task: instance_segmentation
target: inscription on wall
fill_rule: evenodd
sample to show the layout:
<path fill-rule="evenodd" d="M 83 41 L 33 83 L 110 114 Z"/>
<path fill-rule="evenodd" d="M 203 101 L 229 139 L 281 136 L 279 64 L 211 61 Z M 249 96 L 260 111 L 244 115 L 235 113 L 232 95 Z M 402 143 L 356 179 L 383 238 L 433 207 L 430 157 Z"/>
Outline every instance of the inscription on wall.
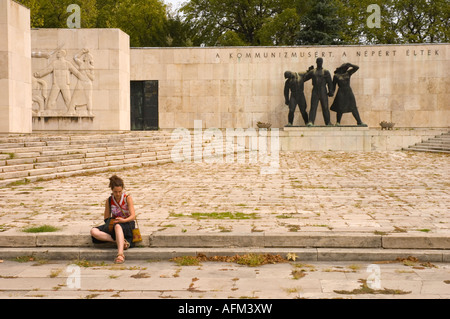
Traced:
<path fill-rule="evenodd" d="M 393 57 L 403 56 L 406 57 L 437 57 L 441 54 L 439 49 L 431 49 L 427 48 L 425 49 L 408 49 L 404 50 L 392 49 L 381 49 L 377 50 L 373 49 L 369 50 L 358 50 L 351 52 L 345 50 L 341 52 L 329 51 L 320 51 L 316 50 L 312 51 L 299 49 L 300 50 L 292 50 L 279 52 L 261 51 L 255 51 L 231 52 L 226 54 L 215 52 L 215 59 L 225 59 L 239 61 L 243 61 L 253 59 L 263 59 L 267 60 L 276 59 L 287 59 L 310 58 L 316 58 L 320 57 L 325 58 L 333 58 L 337 57 L 346 58 Z"/>

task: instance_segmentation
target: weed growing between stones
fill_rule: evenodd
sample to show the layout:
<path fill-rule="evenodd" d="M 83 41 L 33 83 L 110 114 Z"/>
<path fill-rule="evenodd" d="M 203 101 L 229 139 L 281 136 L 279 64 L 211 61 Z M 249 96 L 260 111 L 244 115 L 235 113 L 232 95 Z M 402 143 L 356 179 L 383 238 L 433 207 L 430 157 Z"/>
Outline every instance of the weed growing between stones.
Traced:
<path fill-rule="evenodd" d="M 196 256 L 188 256 L 176 257 L 169 260 L 176 263 L 181 266 L 193 266 L 200 265 L 201 262 L 213 261 L 220 262 L 233 262 L 241 265 L 245 265 L 250 267 L 254 267 L 266 264 L 284 263 L 288 262 L 285 258 L 279 255 L 263 254 L 251 254 L 228 256 L 216 256 L 208 257 L 203 254 L 199 254 Z"/>
<path fill-rule="evenodd" d="M 361 279 L 357 281 L 361 283 L 361 287 L 350 291 L 346 290 L 334 290 L 335 293 L 342 294 L 383 294 L 398 295 L 409 294 L 412 292 L 410 291 L 405 291 L 397 289 L 390 289 L 386 288 L 382 289 L 373 289 L 369 287 L 368 287 L 367 283 L 365 279 Z"/>
<path fill-rule="evenodd" d="M 41 225 L 43 226 L 31 227 L 23 229 L 23 232 L 32 233 L 36 233 L 51 232 L 55 232 L 59 230 L 59 228 L 49 225 Z"/>

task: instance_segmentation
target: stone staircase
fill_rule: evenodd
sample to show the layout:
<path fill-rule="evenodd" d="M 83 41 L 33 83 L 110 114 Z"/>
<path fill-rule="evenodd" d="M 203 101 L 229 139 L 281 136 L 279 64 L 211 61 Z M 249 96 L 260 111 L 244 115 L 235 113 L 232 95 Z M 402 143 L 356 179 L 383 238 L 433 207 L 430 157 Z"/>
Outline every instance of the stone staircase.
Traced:
<path fill-rule="evenodd" d="M 450 131 L 442 134 L 416 144 L 402 150 L 415 151 L 429 152 L 446 153 L 450 153 Z"/>
<path fill-rule="evenodd" d="M 174 146 L 180 143 L 180 139 L 172 140 L 170 131 L 146 131 L 139 132 L 92 134 L 53 134 L 35 134 L 20 136 L 8 136 L 0 137 L 0 187 L 8 185 L 65 177 L 82 174 L 91 174 L 146 165 L 153 165 L 164 164 L 173 162 L 171 152 Z M 215 141 L 202 141 L 202 154 L 205 147 Z M 193 141 L 190 141 L 192 154 L 197 154 L 194 147 Z"/>

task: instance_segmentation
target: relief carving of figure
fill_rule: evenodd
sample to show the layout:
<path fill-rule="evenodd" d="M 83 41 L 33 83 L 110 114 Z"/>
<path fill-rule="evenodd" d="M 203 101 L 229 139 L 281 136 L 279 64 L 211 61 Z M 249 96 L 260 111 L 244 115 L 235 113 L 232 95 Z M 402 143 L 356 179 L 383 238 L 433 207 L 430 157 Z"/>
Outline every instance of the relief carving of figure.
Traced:
<path fill-rule="evenodd" d="M 78 78 L 76 86 L 68 110 L 69 114 L 76 114 L 76 108 L 85 105 L 89 116 L 92 116 L 92 94 L 94 75 L 94 68 L 93 57 L 86 48 L 81 51 L 74 56 L 74 60 L 76 64 L 80 74 L 77 78 Z"/>
<path fill-rule="evenodd" d="M 88 116 L 92 116 L 92 94 L 94 75 L 93 57 L 86 48 L 82 50 L 74 56 L 75 65 L 65 58 L 67 54 L 65 50 L 59 48 L 50 54 L 34 54 L 33 57 L 42 57 L 49 58 L 55 53 L 57 58 L 44 69 L 34 73 L 34 80 L 42 85 L 43 80 L 39 80 L 52 72 L 52 82 L 49 96 L 45 101 L 44 107 L 42 107 L 42 102 L 37 95 L 36 101 L 39 105 L 39 112 L 41 116 L 44 110 L 57 111 L 57 100 L 60 93 L 61 93 L 66 108 L 63 112 L 68 115 L 77 115 L 76 108 L 80 106 L 86 106 Z M 73 92 L 71 92 L 71 77 L 72 73 L 76 77 L 77 82 Z M 44 88 L 42 92 L 47 91 Z"/>
<path fill-rule="evenodd" d="M 33 114 L 37 115 L 41 115 L 45 111 L 45 107 L 47 99 L 47 84 L 44 80 L 35 78 L 36 77 L 32 76 L 32 86 L 33 92 L 32 97 L 32 101 L 37 103 L 38 107 L 38 110 L 36 111 L 33 110 Z"/>

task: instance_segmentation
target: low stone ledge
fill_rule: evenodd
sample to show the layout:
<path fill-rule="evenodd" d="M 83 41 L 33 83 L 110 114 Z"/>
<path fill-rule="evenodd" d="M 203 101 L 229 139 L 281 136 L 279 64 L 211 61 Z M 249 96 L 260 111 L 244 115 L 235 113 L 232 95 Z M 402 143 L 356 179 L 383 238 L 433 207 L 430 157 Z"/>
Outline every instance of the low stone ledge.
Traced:
<path fill-rule="evenodd" d="M 90 236 L 81 235 L 61 234 L 44 233 L 36 234 L 36 246 L 39 247 L 81 247 L 92 246 L 92 241 Z"/>
<path fill-rule="evenodd" d="M 314 247 L 312 248 L 327 247 L 364 248 L 381 248 L 381 237 L 380 235 L 344 233 L 346 234 L 332 233 L 322 233 L 313 232 L 309 233 L 289 234 L 269 234 L 265 235 L 265 247 Z"/>
<path fill-rule="evenodd" d="M 428 234 L 425 236 L 421 235 L 401 234 L 393 234 L 391 235 L 387 235 L 382 237 L 382 248 L 393 249 L 413 248 L 418 249 L 450 249 L 450 236 Z"/>
<path fill-rule="evenodd" d="M 0 248 L 0 259 L 14 259 L 18 257 L 28 256 L 32 256 L 39 259 L 54 260 L 76 260 L 80 258 L 80 252 L 78 248 L 41 248 L 29 248 Z"/>
<path fill-rule="evenodd" d="M 261 233 L 253 233 L 251 234 L 195 234 L 173 235 L 154 235 L 150 236 L 150 241 L 149 246 L 152 247 L 224 247 L 226 244 L 226 247 L 264 247 L 264 235 Z"/>
<path fill-rule="evenodd" d="M 367 261 L 371 262 L 382 261 L 395 261 L 399 258 L 407 258 L 411 256 L 418 258 L 419 261 L 424 262 L 445 262 L 449 260 L 450 251 L 436 250 L 403 249 L 357 249 L 359 248 L 347 249 L 319 248 L 317 250 L 318 257 L 317 258 L 318 261 Z"/>
<path fill-rule="evenodd" d="M 419 262 L 450 262 L 450 250 L 444 250 L 394 249 L 362 249 L 350 248 L 346 249 L 340 248 L 277 248 L 238 248 L 236 249 L 224 248 L 131 248 L 125 252 L 126 260 L 168 260 L 175 257 L 204 255 L 209 257 L 214 256 L 229 256 L 249 254 L 266 254 L 279 255 L 286 258 L 288 253 L 296 257 L 296 262 L 311 261 L 320 261 L 335 262 L 340 261 L 363 262 L 381 262 L 385 261 L 394 262 L 401 262 L 396 258 L 407 258 L 411 256 L 418 258 Z M 35 247 L 33 248 L 0 248 L 0 259 L 13 259 L 24 256 L 33 256 L 37 258 L 51 260 L 96 260 L 113 261 L 118 251 L 114 247 L 101 249 L 97 248 L 54 247 Z"/>
<path fill-rule="evenodd" d="M 336 233 L 328 232 L 324 233 L 312 232 L 310 233 L 283 233 L 277 234 L 255 233 L 231 233 L 167 234 L 143 234 L 143 241 L 135 245 L 139 247 L 160 248 L 219 248 L 230 249 L 237 248 L 242 249 L 247 248 L 288 249 L 309 248 L 378 249 L 384 250 L 399 249 L 446 250 L 450 250 L 450 238 L 443 235 L 432 235 L 428 234 L 424 236 L 405 234 L 378 235 L 361 233 Z M 7 231 L 0 234 L 0 247 L 20 248 L 25 247 L 89 247 L 103 247 L 100 245 L 93 245 L 90 233 L 74 234 L 58 232 L 54 233 L 25 233 L 18 231 Z"/>
<path fill-rule="evenodd" d="M 20 234 L 21 233 L 18 233 L 14 234 L 1 234 L 0 237 L 0 247 L 35 247 L 36 245 L 36 235 L 34 234 L 28 234 L 24 233 Z"/>

